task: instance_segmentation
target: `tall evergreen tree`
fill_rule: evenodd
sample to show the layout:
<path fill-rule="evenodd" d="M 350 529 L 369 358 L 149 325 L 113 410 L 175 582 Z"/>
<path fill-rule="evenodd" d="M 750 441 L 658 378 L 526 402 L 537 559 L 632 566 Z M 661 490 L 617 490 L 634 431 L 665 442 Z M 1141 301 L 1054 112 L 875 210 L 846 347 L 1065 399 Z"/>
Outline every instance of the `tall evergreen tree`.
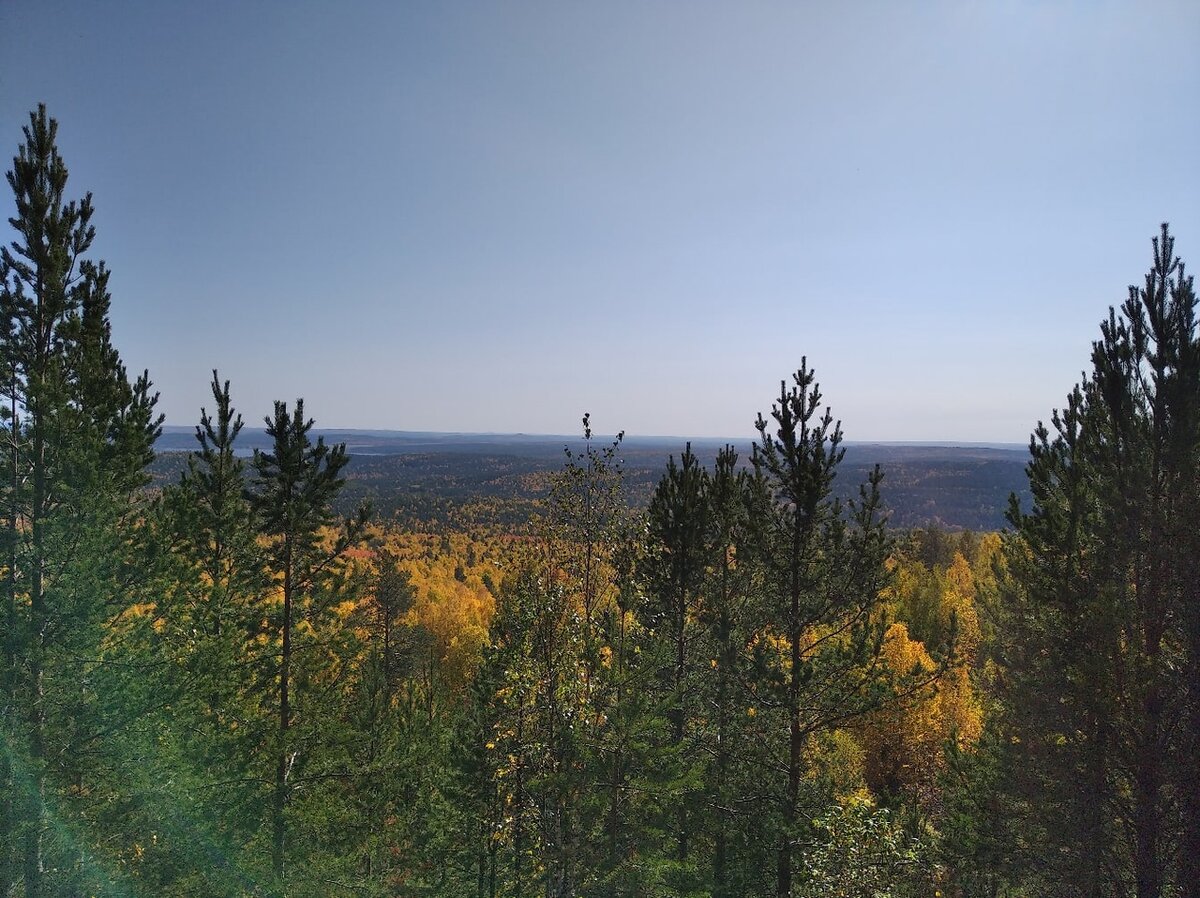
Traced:
<path fill-rule="evenodd" d="M 344 443 L 329 447 L 320 436 L 314 445 L 309 435 L 314 422 L 304 417 L 303 401 L 298 399 L 290 416 L 285 402 L 276 402 L 273 416 L 265 419 L 272 448 L 266 452 L 256 450 L 253 459 L 254 479 L 251 496 L 261 534 L 269 540 L 269 571 L 279 582 L 279 603 L 272 619 L 279 643 L 276 672 L 277 728 L 274 741 L 274 777 L 271 795 L 271 852 L 273 873 L 286 893 L 287 808 L 293 770 L 301 755 L 291 735 L 294 713 L 293 674 L 293 644 L 301 599 L 360 534 L 365 518 L 365 509 L 355 521 L 348 521 L 332 544 L 322 544 L 322 531 L 336 522 L 332 504 L 346 482 L 342 473 L 348 459 Z"/>
<path fill-rule="evenodd" d="M 695 642 L 694 625 L 698 599 L 705 576 L 708 557 L 708 477 L 688 443 L 677 466 L 674 457 L 669 458 L 667 468 L 651 499 L 647 513 L 650 548 L 646 568 L 650 585 L 645 625 L 663 631 L 670 646 L 669 666 L 662 678 L 669 696 L 671 745 L 677 762 L 687 767 L 696 759 L 685 756 L 685 735 L 696 713 L 689 674 L 694 663 L 689 656 L 689 646 Z M 671 804 L 675 805 L 675 859 L 681 865 L 687 865 L 692 831 L 693 795 L 672 795 Z"/>
<path fill-rule="evenodd" d="M 547 842 L 543 839 L 552 796 L 554 758 L 545 737 L 553 730 L 557 705 L 551 684 L 557 681 L 562 648 L 568 643 L 555 607 L 546 600 L 546 585 L 533 558 L 527 558 L 503 583 L 474 694 L 478 704 L 480 758 L 471 771 L 478 776 L 475 805 L 484 824 L 478 847 L 480 870 L 478 896 L 519 898 L 536 892 L 548 873 Z M 558 646 L 547 640 L 564 640 Z"/>
<path fill-rule="evenodd" d="M 706 643 L 712 653 L 701 695 L 709 710 L 709 725 L 703 741 L 710 759 L 705 798 L 712 839 L 711 881 L 713 898 L 730 898 L 745 891 L 738 887 L 733 850 L 740 822 L 735 800 L 739 793 L 735 780 L 746 750 L 744 709 L 747 705 L 744 684 L 747 671 L 745 653 L 752 596 L 756 590 L 756 566 L 752 562 L 752 522 L 756 517 L 757 491 L 749 473 L 739 469 L 737 452 L 727 445 L 718 453 L 707 491 L 706 566 L 698 617 L 706 632 Z"/>
<path fill-rule="evenodd" d="M 1009 543 L 1010 663 L 1015 689 L 1010 708 L 1018 792 L 1026 797 L 1027 824 L 1050 849 L 1037 854 L 1039 890 L 1047 894 L 1127 895 L 1154 898 L 1174 890 L 1195 895 L 1197 888 L 1197 799 L 1196 631 L 1198 530 L 1195 525 L 1200 459 L 1200 350 L 1193 283 L 1174 253 L 1174 241 L 1164 224 L 1143 287 L 1130 287 L 1127 301 L 1104 321 L 1092 354 L 1092 375 L 1069 395 L 1066 407 L 1032 437 L 1029 473 L 1034 505 L 1028 514 L 1014 505 L 1010 516 L 1018 532 Z"/>
<path fill-rule="evenodd" d="M 16 320 L 9 302 L 11 297 L 6 277 L 1 297 L 5 302 L 2 364 L 6 403 L 0 411 L 4 419 L 5 507 L 4 528 L 5 562 L 3 618 L 3 670 L 0 674 L 0 735 L 7 749 L 0 754 L 0 893 L 8 895 L 17 876 L 15 845 L 19 818 L 17 767 L 13 763 L 13 746 L 16 738 L 18 684 L 20 680 L 19 659 L 23 638 L 18 599 L 20 589 L 18 567 L 20 544 L 22 467 L 21 463 L 20 372 L 14 353 Z"/>
<path fill-rule="evenodd" d="M 253 746 L 265 737 L 266 723 L 260 710 L 261 689 L 247 673 L 263 667 L 264 647 L 256 640 L 261 612 L 256 603 L 266 585 L 253 513 L 246 492 L 245 464 L 235 445 L 244 422 L 233 406 L 230 387 L 214 370 L 210 387 L 214 406 L 203 408 L 195 433 L 196 443 L 178 483 L 165 489 L 156 515 L 151 518 L 147 538 L 168 549 L 159 561 L 163 581 L 155 600 L 159 623 L 148 650 L 163 662 L 155 686 L 170 696 L 169 709 L 160 714 L 163 739 L 174 741 L 169 756 L 177 768 L 173 779 L 189 783 L 190 825 L 198 832 L 180 836 L 172 848 L 187 853 L 197 841 L 221 861 L 207 860 L 204 872 L 195 871 L 205 890 L 217 896 L 242 886 L 237 875 L 230 875 L 243 844 L 255 832 L 259 797 L 254 788 Z M 166 858 L 154 857 L 154 867 L 165 871 L 171 864 Z"/>
<path fill-rule="evenodd" d="M 883 630 L 878 611 L 887 577 L 885 565 L 888 547 L 880 506 L 879 483 L 883 477 L 877 467 L 848 515 L 841 502 L 832 496 L 832 483 L 844 454 L 840 424 L 835 424 L 828 409 L 821 410 L 821 395 L 814 373 L 803 361 L 790 390 L 782 382 L 778 401 L 771 408 L 772 425 L 760 415 L 756 425 L 761 437 L 754 447 L 753 463 L 774 501 L 762 521 L 769 594 L 787 654 L 779 672 L 782 682 L 777 699 L 787 737 L 782 766 L 787 775 L 779 797 L 776 891 L 781 898 L 792 895 L 794 846 L 800 834 L 802 785 L 805 778 L 805 746 L 809 737 L 860 714 L 874 703 L 875 663 L 881 650 Z"/>
<path fill-rule="evenodd" d="M 215 369 L 210 387 L 214 403 L 213 416 L 204 407 L 195 432 L 198 448 L 189 455 L 186 469 L 175 492 L 176 537 L 181 551 L 199 575 L 197 582 L 203 585 L 203 592 L 193 598 L 195 623 L 201 633 L 219 640 L 230 627 L 239 625 L 239 604 L 257 588 L 255 530 L 247 495 L 243 459 L 238 456 L 235 444 L 244 424 L 241 416 L 233 409 L 229 380 L 221 382 Z"/>
<path fill-rule="evenodd" d="M 95 236 L 90 194 L 78 201 L 66 201 L 67 169 L 56 147 L 57 124 L 40 105 L 24 129 L 24 140 L 7 178 L 16 200 L 17 215 L 9 220 L 18 238 L 0 249 L 0 295 L 6 404 L 4 408 L 7 530 L 5 723 L 16 769 L 7 779 L 6 846 L 21 844 L 21 876 L 28 898 L 45 893 L 47 808 L 55 805 L 54 786 L 79 788 L 88 773 L 75 746 L 89 745 L 108 728 L 81 718 L 96 707 L 86 670 L 98 660 L 98 627 L 128 574 L 121 566 L 127 542 L 119 530 L 128 525 L 134 490 L 141 486 L 161 420 L 153 411 L 156 399 L 145 374 L 131 385 L 110 339 L 108 269 L 86 257 Z M 81 850 L 61 843 L 51 865 L 57 872 L 77 868 Z M 14 882 L 13 864 L 0 863 L 0 886 Z"/>

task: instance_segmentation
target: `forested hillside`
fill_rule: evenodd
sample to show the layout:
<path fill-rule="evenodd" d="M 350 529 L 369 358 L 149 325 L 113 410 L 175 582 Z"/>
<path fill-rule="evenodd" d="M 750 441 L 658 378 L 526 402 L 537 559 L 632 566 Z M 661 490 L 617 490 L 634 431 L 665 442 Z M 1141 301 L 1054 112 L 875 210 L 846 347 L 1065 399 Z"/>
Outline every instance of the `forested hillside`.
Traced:
<path fill-rule="evenodd" d="M 561 469 L 564 447 L 579 448 L 578 437 L 454 434 L 438 435 L 316 430 L 329 442 L 345 442 L 350 459 L 346 472 L 348 484 L 337 505 L 344 513 L 368 499 L 377 518 L 407 527 L 496 525 L 520 530 L 543 508 L 555 474 Z M 1028 449 L 969 446 L 927 446 L 850 443 L 833 490 L 844 501 L 856 496 L 857 486 L 878 463 L 887 473 L 880 492 L 892 527 L 903 528 L 935 526 L 952 530 L 990 531 L 1004 528 L 1010 494 L 1027 504 L 1029 495 L 1025 471 Z M 669 456 L 679 454 L 687 443 L 702 463 L 710 467 L 727 441 L 645 438 L 622 440 L 623 487 L 632 506 L 645 508 Z M 155 487 L 175 480 L 186 464 L 185 454 L 195 443 L 191 429 L 164 433 L 156 444 L 158 454 L 150 469 Z M 266 440 L 265 430 L 248 430 L 242 452 Z M 736 446 L 745 466 L 750 466 L 751 440 Z"/>
<path fill-rule="evenodd" d="M 1087 377 L 1031 439 L 1025 501 L 1012 497 L 1005 534 L 911 524 L 963 523 L 944 509 L 985 510 L 1006 472 L 993 454 L 867 465 L 867 449 L 848 449 L 806 357 L 762 406 L 751 447 L 677 447 L 665 464 L 630 463 L 624 440 L 593 435 L 590 415 L 554 468 L 466 452 L 468 469 L 449 464 L 455 453 L 370 456 L 317 434 L 302 399 L 247 411 L 217 371 L 187 454 L 171 474 L 150 474 L 161 423 L 149 375 L 130 378 L 112 341 L 107 267 L 92 258 L 91 198 L 71 199 L 53 120 L 39 107 L 11 168 L 13 240 L 0 251 L 4 404 L 0 810 L 0 896 L 721 896 L 1195 896 L 1200 893 L 1200 543 L 1200 344 L 1193 287 L 1164 224 L 1148 275 L 1103 321 Z M 888 519 L 886 495 L 929 495 L 937 513 Z M 981 486 L 948 500 L 939 478 L 960 479 L 964 462 Z M 266 424 L 253 447 L 245 420 Z"/>

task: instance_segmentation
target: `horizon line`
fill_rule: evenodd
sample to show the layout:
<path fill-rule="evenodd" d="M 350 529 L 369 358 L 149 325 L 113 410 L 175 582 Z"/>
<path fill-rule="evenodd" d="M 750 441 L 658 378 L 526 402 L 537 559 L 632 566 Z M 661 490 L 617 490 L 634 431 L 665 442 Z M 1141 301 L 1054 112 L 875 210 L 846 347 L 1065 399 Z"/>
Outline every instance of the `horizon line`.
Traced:
<path fill-rule="evenodd" d="M 582 434 L 522 431 L 469 431 L 407 430 L 395 428 L 345 427 L 314 427 L 312 432 L 318 434 L 336 434 L 391 435 L 417 437 L 488 437 L 576 441 L 582 439 Z M 946 448 L 960 447 L 968 448 L 1028 449 L 1028 441 L 996 440 L 859 438 L 841 440 L 843 446 L 877 445 Z M 758 435 L 742 437 L 638 433 L 623 431 L 623 440 L 689 441 L 709 444 L 753 442 Z M 196 425 L 163 424 L 163 433 L 194 433 Z M 594 433 L 593 439 L 614 439 L 617 433 Z M 252 427 L 246 424 L 244 432 L 265 433 L 265 427 Z"/>

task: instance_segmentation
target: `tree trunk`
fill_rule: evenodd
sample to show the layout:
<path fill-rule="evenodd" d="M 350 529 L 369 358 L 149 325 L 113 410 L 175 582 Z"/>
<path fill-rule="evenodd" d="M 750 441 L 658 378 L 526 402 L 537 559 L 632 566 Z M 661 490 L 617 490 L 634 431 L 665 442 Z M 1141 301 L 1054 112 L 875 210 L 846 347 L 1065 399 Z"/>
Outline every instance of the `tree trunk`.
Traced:
<path fill-rule="evenodd" d="M 803 744 L 800 722 L 800 685 L 802 654 L 801 648 L 800 613 L 801 582 L 800 569 L 803 543 L 798 529 L 792 543 L 789 628 L 791 669 L 788 684 L 789 739 L 788 784 L 783 816 L 783 829 L 779 851 L 777 878 L 777 895 L 781 898 L 790 898 L 792 885 L 792 843 L 797 815 Z"/>
<path fill-rule="evenodd" d="M 288 758 L 288 733 L 290 725 L 290 706 L 289 685 L 291 650 L 291 621 L 293 582 L 292 557 L 292 547 L 290 541 L 285 549 L 282 624 L 282 641 L 279 674 L 279 690 L 280 706 L 277 759 L 272 811 L 273 849 L 273 871 L 284 891 L 286 830 L 285 811 L 287 794 Z"/>
<path fill-rule="evenodd" d="M 44 817 L 45 776 L 44 771 L 45 745 L 44 739 L 45 717 L 43 671 L 47 613 L 44 588 L 46 479 L 45 442 L 41 421 L 35 414 L 33 440 L 33 489 L 31 509 L 32 563 L 30 594 L 31 633 L 29 639 L 29 745 L 30 763 L 25 836 L 25 898 L 41 898 L 44 867 L 42 836 Z"/>
<path fill-rule="evenodd" d="M 4 677 L 3 711 L 1 738 L 15 746 L 15 732 L 18 635 L 17 600 L 17 569 L 19 539 L 19 457 L 18 436 L 20 425 L 16 410 L 18 392 L 15 377 L 8 392 L 11 411 L 9 439 L 9 504 L 6 532 L 7 549 L 5 587 Z M 0 752 L 0 787 L 4 790 L 0 816 L 0 897 L 9 895 L 16 877 L 14 843 L 19 802 L 17 798 L 17 782 L 10 752 Z"/>
<path fill-rule="evenodd" d="M 613 753 L 611 772 L 611 784 L 608 820 L 608 836 L 609 868 L 614 871 L 620 862 L 619 852 L 621 821 L 620 813 L 624 767 L 623 762 L 623 754 L 619 741 Z M 625 653 L 625 612 L 623 608 L 619 610 L 619 620 L 616 687 L 616 708 L 622 708 L 624 699 Z"/>
<path fill-rule="evenodd" d="M 687 601 L 687 592 L 686 585 L 689 572 L 685 561 L 681 568 L 680 576 L 681 580 L 678 597 L 678 604 L 675 610 L 675 631 L 676 653 L 675 682 L 676 700 L 672 724 L 674 746 L 681 762 L 685 725 L 684 686 L 686 651 L 685 636 Z M 682 864 L 686 862 L 688 857 L 688 827 L 686 795 L 680 793 L 677 817 L 677 860 Z"/>
<path fill-rule="evenodd" d="M 1160 631 L 1158 627 L 1156 603 L 1150 603 L 1154 617 L 1147 627 L 1147 655 L 1150 681 L 1143 702 L 1140 732 L 1134 736 L 1139 742 L 1134 774 L 1135 872 L 1137 898 L 1160 898 L 1164 876 L 1161 848 L 1163 815 L 1162 800 L 1164 744 L 1162 719 L 1163 707 L 1159 682 Z"/>
<path fill-rule="evenodd" d="M 729 616 L 728 553 L 726 549 L 726 558 L 722 570 L 721 603 L 721 616 L 719 626 L 719 642 L 720 646 L 717 691 L 717 714 L 716 795 L 718 803 L 713 864 L 714 898 L 729 898 L 728 884 L 727 831 L 730 813 L 727 804 L 727 781 L 730 752 L 728 728 L 728 679 L 733 670 L 735 651 L 732 640 L 732 623 Z"/>
<path fill-rule="evenodd" d="M 1200 898 L 1200 785 L 1195 776 L 1195 771 L 1200 770 L 1200 681 L 1200 633 L 1192 632 L 1185 730 L 1183 739 L 1184 751 L 1178 770 L 1181 775 L 1183 830 L 1179 848 L 1178 881 L 1181 885 L 1180 898 Z M 1193 622 L 1193 630 L 1200 629 Z M 1193 610 L 1195 616 L 1200 612 Z"/>
<path fill-rule="evenodd" d="M 726 898 L 727 894 L 726 882 L 727 876 L 727 812 L 725 796 L 728 759 L 726 710 L 725 653 L 722 651 L 721 668 L 718 673 L 717 722 L 716 793 L 718 804 L 714 845 L 713 871 L 714 889 L 714 898 Z"/>
<path fill-rule="evenodd" d="M 1161 814 L 1159 790 L 1161 785 L 1161 757 L 1156 746 L 1147 744 L 1142 747 L 1134 781 L 1135 854 L 1134 859 L 1137 898 L 1160 898 L 1163 884 L 1163 871 L 1160 856 Z M 1151 722 L 1147 721 L 1148 730 L 1153 729 Z"/>
<path fill-rule="evenodd" d="M 515 771 L 513 857 L 514 895 L 523 895 L 522 884 L 522 854 L 524 850 L 524 752 L 525 748 L 524 735 L 524 708 L 523 703 L 518 709 L 515 742 L 519 753 Z"/>

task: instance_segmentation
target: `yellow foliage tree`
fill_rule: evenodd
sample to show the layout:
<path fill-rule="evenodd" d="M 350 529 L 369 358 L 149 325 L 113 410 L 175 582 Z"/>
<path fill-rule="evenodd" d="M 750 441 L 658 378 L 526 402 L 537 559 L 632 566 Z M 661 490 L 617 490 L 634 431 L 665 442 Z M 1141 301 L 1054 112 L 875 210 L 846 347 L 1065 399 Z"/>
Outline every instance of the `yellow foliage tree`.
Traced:
<path fill-rule="evenodd" d="M 884 664 L 898 681 L 916 678 L 921 684 L 864 718 L 855 728 L 864 751 L 864 770 L 867 783 L 876 794 L 906 792 L 927 806 L 935 800 L 938 774 L 944 765 L 944 746 L 952 740 L 961 746 L 973 745 L 982 730 L 982 709 L 972 690 L 967 668 L 961 663 L 942 671 L 921 642 L 910 637 L 905 623 L 897 622 L 890 625 L 885 635 L 883 650 Z"/>

